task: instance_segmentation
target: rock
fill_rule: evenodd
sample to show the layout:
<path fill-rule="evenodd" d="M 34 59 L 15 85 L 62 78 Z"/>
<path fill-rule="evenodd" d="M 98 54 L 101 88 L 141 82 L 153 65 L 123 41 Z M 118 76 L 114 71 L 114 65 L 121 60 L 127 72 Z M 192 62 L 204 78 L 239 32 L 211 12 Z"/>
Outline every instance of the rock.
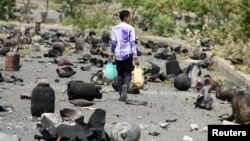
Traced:
<path fill-rule="evenodd" d="M 70 103 L 76 106 L 84 107 L 93 105 L 96 103 L 83 99 L 72 99 L 74 100 L 69 100 Z"/>
<path fill-rule="evenodd" d="M 201 131 L 205 133 L 209 132 L 208 131 L 208 128 L 206 127 L 204 127 Z"/>
<path fill-rule="evenodd" d="M 151 133 L 147 133 L 152 136 L 157 136 L 161 134 L 158 132 L 149 132 Z"/>
<path fill-rule="evenodd" d="M 168 128 L 169 124 L 170 123 L 161 123 L 158 125 L 162 128 Z"/>
<path fill-rule="evenodd" d="M 194 123 L 196 124 L 191 124 L 190 127 L 191 125 L 190 131 L 192 132 L 193 131 L 197 131 L 199 127 L 198 124 Z"/>
<path fill-rule="evenodd" d="M 20 95 L 20 98 L 23 99 L 31 99 L 31 93 L 24 93 Z"/>
<path fill-rule="evenodd" d="M 60 109 L 60 115 L 62 119 L 62 121 L 73 121 L 81 117 L 82 116 L 84 115 L 80 112 L 80 111 L 72 109 L 66 108 L 62 108 L 64 109 Z"/>
<path fill-rule="evenodd" d="M 222 123 L 222 125 L 239 125 L 239 124 L 225 120 L 223 120 Z"/>
<path fill-rule="evenodd" d="M 193 138 L 190 137 L 186 135 L 183 137 L 183 141 L 193 141 Z"/>
<path fill-rule="evenodd" d="M 45 117 L 49 119 L 53 124 L 58 124 L 59 122 L 59 121 L 55 114 L 53 113 L 44 113 L 41 115 L 41 119 L 43 119 Z"/>

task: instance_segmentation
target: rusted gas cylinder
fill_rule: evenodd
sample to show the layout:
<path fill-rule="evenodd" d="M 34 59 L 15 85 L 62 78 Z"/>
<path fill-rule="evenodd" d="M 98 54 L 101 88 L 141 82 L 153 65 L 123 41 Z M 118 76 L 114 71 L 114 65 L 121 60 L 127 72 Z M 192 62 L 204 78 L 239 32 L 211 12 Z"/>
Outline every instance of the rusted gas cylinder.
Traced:
<path fill-rule="evenodd" d="M 20 56 L 18 53 L 19 52 L 15 52 L 11 51 L 12 52 L 8 52 L 6 55 L 5 66 L 5 70 L 8 71 L 17 71 L 19 70 Z"/>

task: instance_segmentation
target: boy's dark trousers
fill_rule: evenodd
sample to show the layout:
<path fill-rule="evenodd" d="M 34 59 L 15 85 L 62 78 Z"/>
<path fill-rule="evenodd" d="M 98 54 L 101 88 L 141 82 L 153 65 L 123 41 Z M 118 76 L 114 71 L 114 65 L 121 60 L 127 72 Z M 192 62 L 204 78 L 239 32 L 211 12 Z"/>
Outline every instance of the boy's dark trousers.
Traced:
<path fill-rule="evenodd" d="M 118 77 L 118 91 L 121 96 L 122 88 L 122 86 L 126 84 L 128 89 L 131 81 L 132 73 L 132 72 L 134 69 L 133 61 L 133 57 L 131 56 L 125 60 L 116 60 L 116 66 Z"/>

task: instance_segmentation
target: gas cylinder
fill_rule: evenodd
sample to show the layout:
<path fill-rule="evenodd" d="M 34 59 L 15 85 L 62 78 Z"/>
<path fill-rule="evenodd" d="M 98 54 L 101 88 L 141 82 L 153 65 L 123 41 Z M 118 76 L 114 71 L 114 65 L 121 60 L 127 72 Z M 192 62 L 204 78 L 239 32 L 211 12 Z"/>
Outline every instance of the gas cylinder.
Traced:
<path fill-rule="evenodd" d="M 181 73 L 180 69 L 181 70 L 179 65 L 179 61 L 176 59 L 171 59 L 173 60 L 169 60 L 165 63 L 166 73 L 167 75 L 174 74 L 176 76 L 177 76 Z"/>
<path fill-rule="evenodd" d="M 44 113 L 54 113 L 55 107 L 55 93 L 53 88 L 52 88 L 47 80 L 43 81 L 38 82 L 38 83 L 35 88 L 33 88 L 31 95 L 31 113 L 33 118 L 35 117 L 39 117 Z"/>
<path fill-rule="evenodd" d="M 40 22 L 36 22 L 35 25 L 35 32 L 37 36 L 40 32 L 41 30 L 41 23 Z"/>
<path fill-rule="evenodd" d="M 11 51 L 6 54 L 5 66 L 5 70 L 8 71 L 17 71 L 19 70 L 20 56 L 18 53 L 19 52 Z"/>
<path fill-rule="evenodd" d="M 87 83 L 80 80 L 71 80 L 68 84 L 67 92 L 69 101 L 70 100 L 77 99 L 85 99 L 91 101 L 95 99 L 95 98 L 100 99 L 102 98 L 102 93 L 100 91 L 102 88 L 91 83 Z"/>

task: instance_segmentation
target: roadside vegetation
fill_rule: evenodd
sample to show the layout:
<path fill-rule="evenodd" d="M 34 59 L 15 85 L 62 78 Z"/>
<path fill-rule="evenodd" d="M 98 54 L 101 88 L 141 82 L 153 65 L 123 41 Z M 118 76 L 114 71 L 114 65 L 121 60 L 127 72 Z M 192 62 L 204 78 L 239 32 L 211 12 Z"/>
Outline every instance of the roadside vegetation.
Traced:
<path fill-rule="evenodd" d="M 51 7 L 55 8 L 55 4 L 57 6 L 57 10 L 61 12 L 62 16 L 60 22 L 64 25 L 73 25 L 76 30 L 95 29 L 108 29 L 118 21 L 118 11 L 124 8 L 130 9 L 133 15 L 133 19 L 132 23 L 138 31 L 148 34 L 168 37 L 181 38 L 192 46 L 195 50 L 200 49 L 201 44 L 204 40 L 209 41 L 212 49 L 212 56 L 216 55 L 225 58 L 242 60 L 243 64 L 235 64 L 236 68 L 246 73 L 250 73 L 250 9 L 250 1 L 246 0 L 197 0 L 159 0 L 157 1 L 147 0 L 71 0 L 47 0 L 47 7 L 45 13 Z M 1 14 L 0 19 L 5 20 L 14 19 L 15 0 L 1 0 L 0 9 Z M 26 6 L 29 7 L 37 7 L 35 6 Z M 28 2 L 29 0 L 24 0 Z"/>

